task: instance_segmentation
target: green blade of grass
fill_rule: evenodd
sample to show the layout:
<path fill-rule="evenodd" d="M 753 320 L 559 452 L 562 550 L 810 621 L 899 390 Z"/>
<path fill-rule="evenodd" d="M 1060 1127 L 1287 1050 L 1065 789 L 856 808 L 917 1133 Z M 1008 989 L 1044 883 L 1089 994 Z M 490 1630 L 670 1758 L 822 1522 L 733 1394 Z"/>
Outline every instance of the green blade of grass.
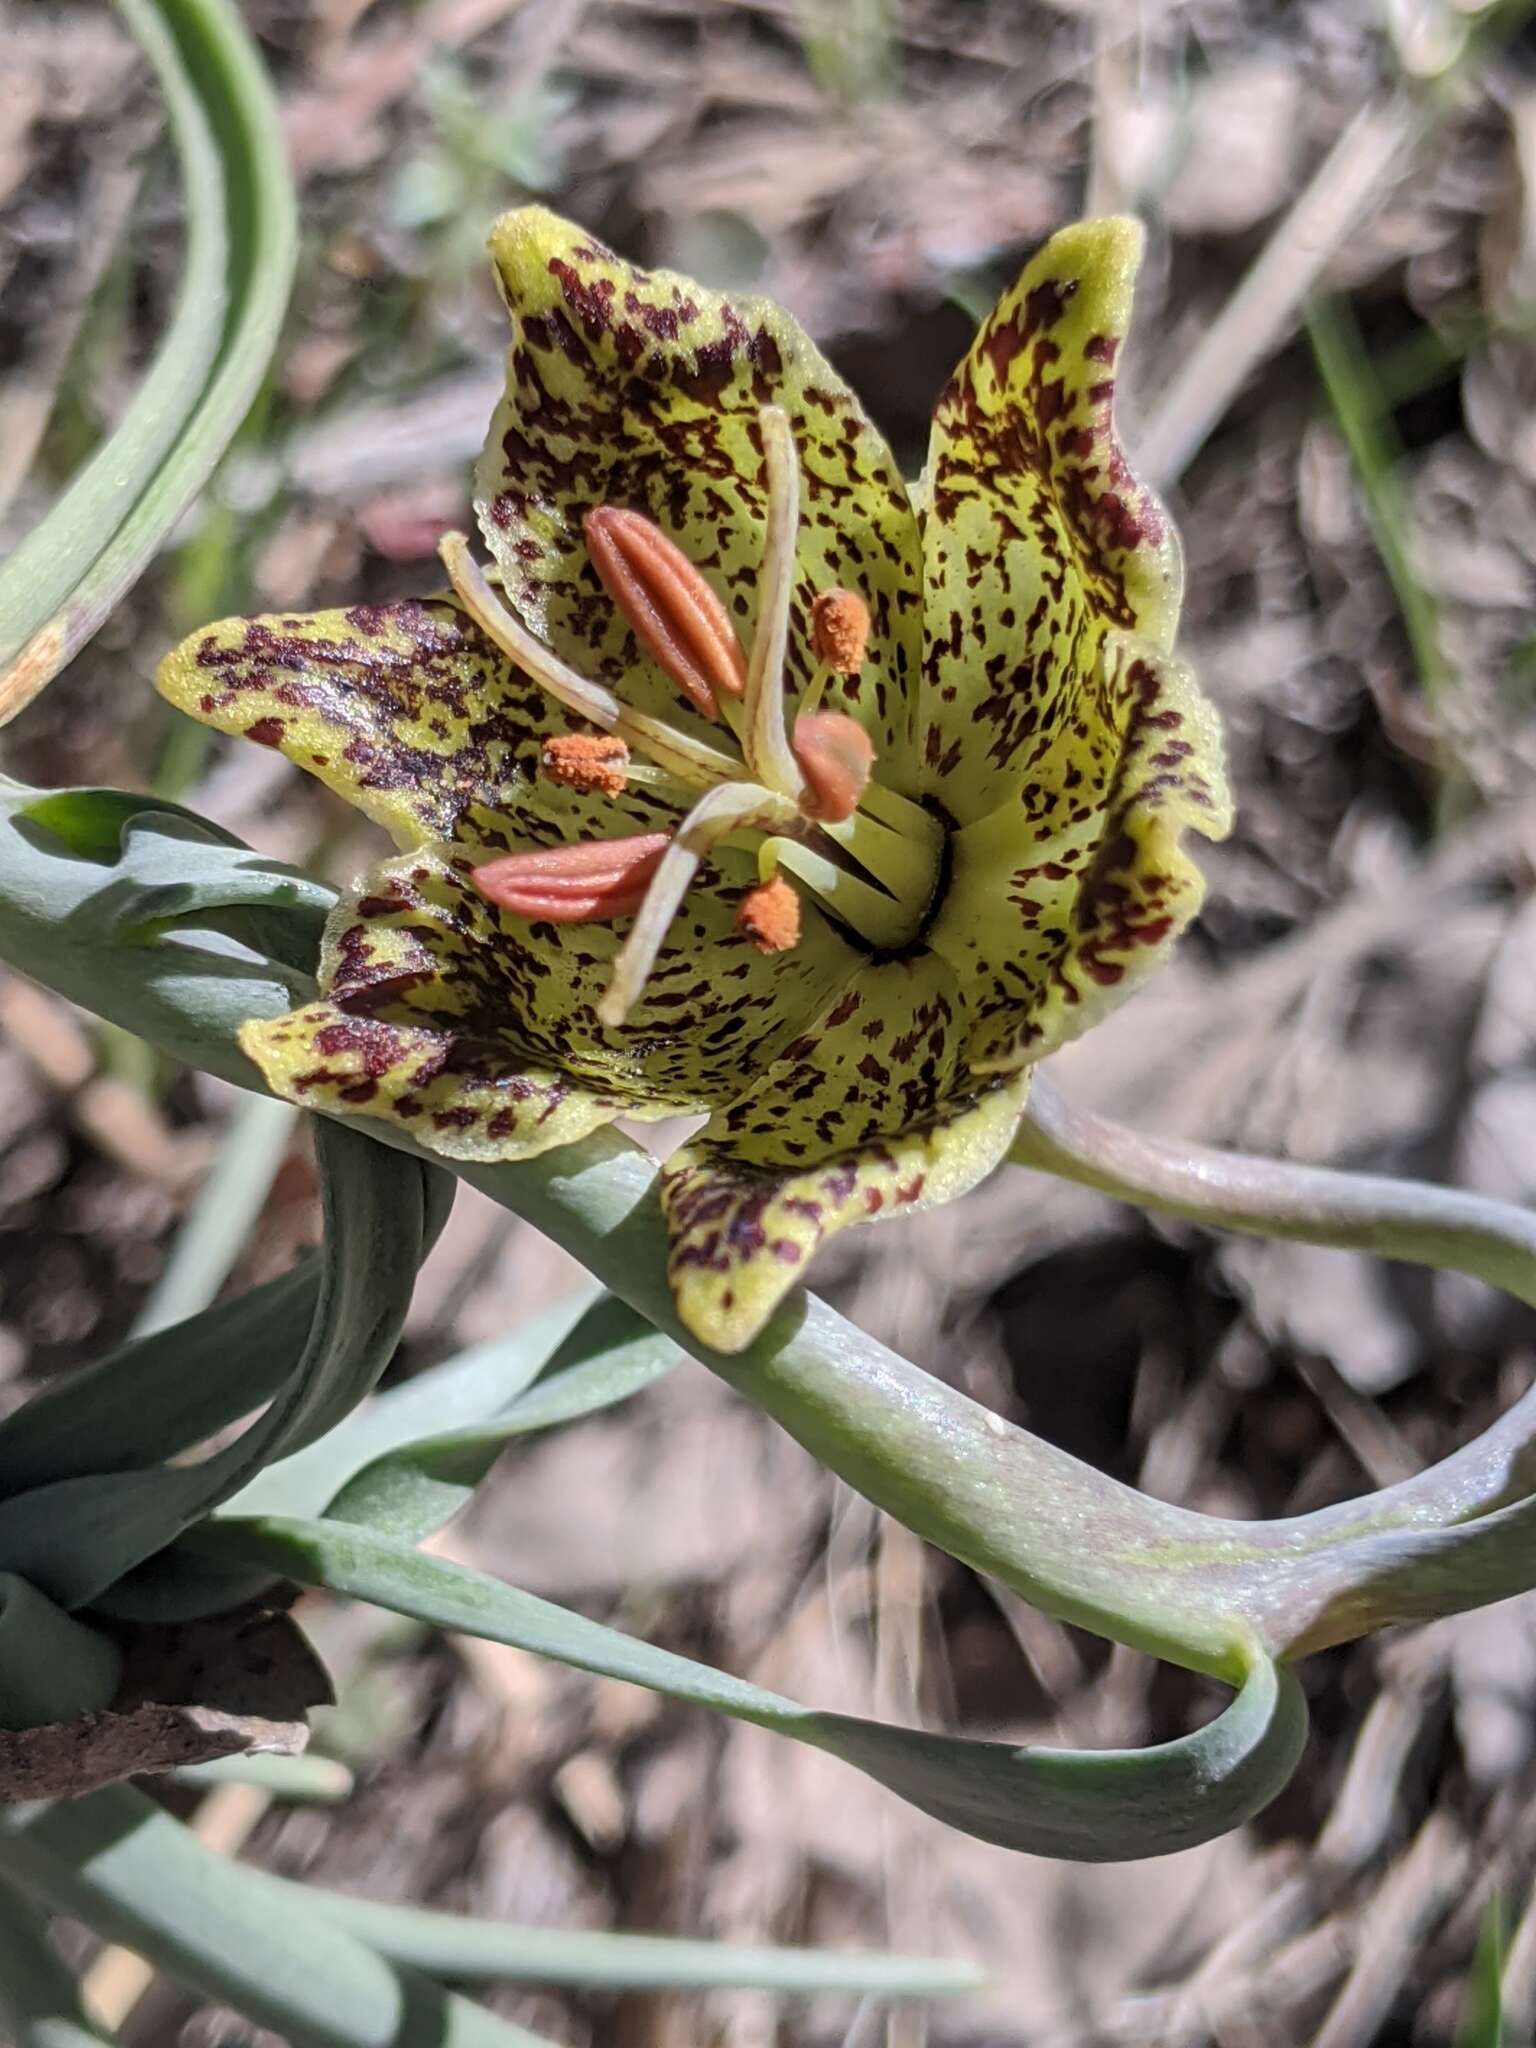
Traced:
<path fill-rule="evenodd" d="M 181 298 L 164 346 L 115 434 L 0 576 L 0 723 L 19 712 L 96 632 L 212 473 L 255 397 L 275 346 L 292 279 L 296 239 L 294 196 L 282 149 L 279 117 L 262 64 L 230 0 L 120 0 L 164 83 L 188 201 L 188 257 Z"/>
<path fill-rule="evenodd" d="M 1376 376 L 1348 306 L 1336 299 L 1321 299 L 1307 305 L 1306 324 L 1320 378 L 1359 478 L 1373 534 L 1401 614 L 1425 699 L 1432 705 L 1452 679 L 1440 645 L 1434 602 L 1414 572 L 1409 556 L 1402 499 L 1395 468 L 1400 455 Z"/>

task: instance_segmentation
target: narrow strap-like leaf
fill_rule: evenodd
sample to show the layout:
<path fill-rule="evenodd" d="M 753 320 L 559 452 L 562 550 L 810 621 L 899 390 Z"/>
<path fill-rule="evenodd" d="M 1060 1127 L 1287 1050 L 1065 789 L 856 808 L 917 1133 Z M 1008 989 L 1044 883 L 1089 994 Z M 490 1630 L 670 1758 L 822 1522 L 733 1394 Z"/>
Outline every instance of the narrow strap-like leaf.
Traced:
<path fill-rule="evenodd" d="M 210 108 L 189 73 L 179 44 L 154 0 L 118 0 L 119 11 L 156 72 L 179 164 L 179 184 L 186 221 L 186 252 L 170 323 L 122 421 L 68 486 L 47 516 L 23 539 L 0 571 L 0 665 L 8 664 L 75 588 L 171 448 L 196 406 L 220 346 L 228 303 L 229 239 L 224 155 L 210 119 Z"/>
<path fill-rule="evenodd" d="M 549 2043 L 380 1955 L 315 1910 L 302 1887 L 289 1892 L 207 1848 L 190 1831 L 136 1790 L 116 1785 L 77 1800 L 0 1813 L 0 1876 L 143 1957 L 184 1985 L 280 2035 L 293 2048 L 551 2048 Z"/>
<path fill-rule="evenodd" d="M 164 82 L 187 193 L 190 247 L 178 309 L 155 364 L 109 444 L 8 568 L 0 593 L 0 722 L 14 716 L 89 640 L 139 575 L 224 454 L 257 393 L 278 337 L 292 279 L 296 237 L 294 198 L 284 156 L 280 119 L 263 67 L 232 0 L 120 0 Z M 52 573 L 59 558 L 68 559 L 68 576 Z"/>
<path fill-rule="evenodd" d="M 215 1556 L 243 1559 L 305 1584 L 317 1585 L 441 1626 L 497 1641 L 727 1714 L 841 1757 L 938 1819 L 999 1846 L 1079 1860 L 1126 1860 L 1174 1852 L 1225 1833 L 1265 1806 L 1287 1782 L 1299 1759 L 1307 1731 L 1306 1705 L 1296 1680 L 1260 1653 L 1251 1652 L 1238 1695 L 1218 1718 L 1192 1735 L 1143 1751 L 1071 1752 L 930 1734 L 845 1715 L 817 1712 L 693 1660 L 661 1650 L 499 1581 L 360 1528 L 328 1521 L 271 1520 L 210 1522 L 188 1539 Z"/>
<path fill-rule="evenodd" d="M 406 1544 L 418 1544 L 446 1523 L 463 1506 L 508 1442 L 515 1436 L 597 1411 L 638 1391 L 681 1360 L 679 1347 L 622 1304 L 609 1298 L 591 1308 L 561 1346 L 534 1388 L 481 1423 L 411 1439 L 357 1471 L 331 1501 L 316 1502 L 332 1520 L 359 1523 Z"/>
<path fill-rule="evenodd" d="M 81 2004 L 75 1978 L 48 1940 L 45 1918 L 23 1894 L 0 1883 L 0 2020 L 7 2025 L 15 2048 L 104 2048 L 110 2037 L 94 2027 Z"/>
<path fill-rule="evenodd" d="M 325 1218 L 325 1242 L 318 1300 L 305 1353 L 264 1414 L 227 1448 L 198 1463 L 67 1480 L 0 1503 L 0 1565 L 30 1579 L 65 1607 L 86 1603 L 240 1488 L 270 1460 L 310 1443 L 339 1421 L 376 1383 L 393 1353 L 410 1301 L 416 1271 L 428 1240 L 427 1188 L 442 1178 L 418 1162 L 378 1151 L 367 1139 L 335 1126 L 316 1130 Z"/>
<path fill-rule="evenodd" d="M 783 1995 L 849 1992 L 887 1999 L 941 1997 L 981 1987 L 982 1971 L 963 1961 L 785 1948 L 764 1948 L 637 1934 L 510 1926 L 455 1913 L 377 1903 L 275 1878 L 271 1880 L 391 1960 L 458 1980 L 504 1978 L 521 1982 L 591 1989 L 700 1991 L 715 1988 L 758 1988 Z"/>
<path fill-rule="evenodd" d="M 515 1405 L 584 1315 L 597 1290 L 589 1287 L 520 1324 L 506 1335 L 476 1346 L 416 1376 L 358 1408 L 311 1446 L 270 1463 L 223 1506 L 222 1512 L 234 1515 L 301 1515 L 321 1513 L 358 1472 L 430 1433 L 480 1423 Z"/>
<path fill-rule="evenodd" d="M 0 1422 L 0 1498 L 83 1474 L 121 1471 L 164 1461 L 197 1444 L 266 1402 L 291 1373 L 312 1325 L 319 1283 L 319 1261 L 307 1253 L 289 1272 L 161 1331 L 126 1344 L 92 1365 L 51 1385 Z"/>

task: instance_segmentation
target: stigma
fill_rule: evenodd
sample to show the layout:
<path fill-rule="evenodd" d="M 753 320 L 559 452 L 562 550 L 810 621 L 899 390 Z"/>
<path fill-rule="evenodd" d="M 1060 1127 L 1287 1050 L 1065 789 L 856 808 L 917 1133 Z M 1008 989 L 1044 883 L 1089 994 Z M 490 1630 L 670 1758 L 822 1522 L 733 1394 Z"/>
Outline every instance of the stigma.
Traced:
<path fill-rule="evenodd" d="M 587 795 L 616 798 L 637 780 L 683 812 L 674 832 L 634 834 L 506 855 L 472 870 L 479 892 L 512 916 L 556 922 L 632 921 L 597 1012 L 605 1027 L 620 1027 L 641 994 L 700 866 L 728 839 L 757 852 L 761 881 L 738 906 L 737 933 L 765 954 L 789 950 L 800 940 L 803 888 L 836 920 L 876 946 L 905 944 L 919 928 L 938 875 L 937 825 L 920 807 L 886 789 L 873 809 L 877 757 L 870 736 L 852 716 L 819 708 L 828 679 L 855 677 L 868 657 L 871 612 L 859 593 L 839 586 L 818 593 L 809 607 L 802 661 L 811 674 L 791 712 L 786 679 L 799 562 L 800 483 L 798 458 L 787 414 L 769 405 L 758 414 L 766 500 L 756 631 L 745 649 L 725 605 L 694 563 L 651 519 L 633 508 L 603 504 L 586 512 L 581 527 L 592 571 L 640 644 L 692 711 L 722 727 L 722 747 L 627 705 L 619 694 L 570 668 L 510 612 L 471 558 L 462 535 L 446 535 L 441 552 L 456 594 L 481 630 L 560 705 L 595 730 L 550 736 L 540 750 L 540 771 L 547 779 Z"/>

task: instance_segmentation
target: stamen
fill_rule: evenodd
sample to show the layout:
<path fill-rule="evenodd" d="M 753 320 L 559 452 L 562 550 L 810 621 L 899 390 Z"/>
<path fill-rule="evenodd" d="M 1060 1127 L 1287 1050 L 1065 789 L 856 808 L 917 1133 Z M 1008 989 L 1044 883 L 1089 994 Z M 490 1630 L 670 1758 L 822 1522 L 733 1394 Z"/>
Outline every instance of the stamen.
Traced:
<path fill-rule="evenodd" d="M 622 795 L 627 785 L 630 757 L 629 747 L 618 736 L 574 734 L 552 736 L 543 742 L 540 759 L 541 770 L 550 780 L 584 793 Z"/>
<path fill-rule="evenodd" d="M 669 834 L 655 833 L 534 850 L 505 856 L 472 870 L 471 879 L 485 899 L 521 918 L 558 922 L 608 921 L 637 912 L 669 846 Z"/>
<path fill-rule="evenodd" d="M 827 712 L 800 716 L 794 728 L 793 751 L 806 783 L 799 803 L 802 814 L 812 820 L 839 823 L 853 815 L 869 779 L 874 759 L 874 746 L 865 730 L 845 714 Z"/>
<path fill-rule="evenodd" d="M 630 933 L 615 963 L 612 981 L 597 1006 L 599 1021 L 613 1029 L 622 1024 L 640 995 L 664 943 L 668 930 L 702 861 L 715 844 L 734 830 L 752 828 L 777 832 L 795 820 L 794 804 L 761 785 L 740 782 L 711 790 L 699 799 L 664 852 Z"/>
<path fill-rule="evenodd" d="M 819 592 L 813 601 L 810 618 L 811 641 L 817 656 L 835 672 L 846 678 L 857 674 L 865 659 L 871 626 L 870 611 L 863 599 L 848 589 L 838 586 Z"/>
<path fill-rule="evenodd" d="M 471 556 L 464 534 L 444 534 L 439 550 L 456 596 L 487 637 L 561 704 L 589 722 L 619 736 L 694 789 L 709 789 L 739 775 L 739 763 L 729 756 L 621 703 L 612 692 L 571 669 L 509 613 Z"/>
<path fill-rule="evenodd" d="M 639 512 L 605 505 L 586 514 L 583 524 L 590 557 L 606 589 L 642 643 L 700 713 L 711 719 L 719 718 L 719 696 L 740 697 L 746 686 L 747 662 L 728 612 L 699 570 L 661 529 Z"/>
<path fill-rule="evenodd" d="M 802 788 L 801 773 L 786 736 L 784 675 L 790 607 L 795 575 L 799 512 L 799 467 L 788 416 L 778 407 L 764 407 L 758 417 L 764 452 L 768 490 L 765 544 L 760 583 L 759 612 L 747 669 L 743 741 L 749 770 L 761 783 L 785 796 L 798 799 Z"/>
<path fill-rule="evenodd" d="M 748 891 L 743 897 L 738 908 L 736 927 L 761 953 L 768 955 L 792 949 L 799 941 L 801 926 L 800 899 L 792 886 L 781 877 L 776 877 Z"/>

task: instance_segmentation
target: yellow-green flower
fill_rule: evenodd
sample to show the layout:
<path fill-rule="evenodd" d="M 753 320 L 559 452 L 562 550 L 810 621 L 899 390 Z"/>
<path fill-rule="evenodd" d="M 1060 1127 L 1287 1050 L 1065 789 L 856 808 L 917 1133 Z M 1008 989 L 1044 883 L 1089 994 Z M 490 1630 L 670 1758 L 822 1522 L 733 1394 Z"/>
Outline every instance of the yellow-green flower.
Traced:
<path fill-rule="evenodd" d="M 1034 1062 L 1088 1025 L 1147 974 L 1197 908 L 1202 885 L 1180 835 L 1225 831 L 1228 813 L 1215 717 L 1171 652 L 1181 589 L 1178 541 L 1162 509 L 1129 472 L 1111 429 L 1114 378 L 1141 242 L 1133 222 L 1093 221 L 1058 233 L 998 305 L 938 402 L 925 477 L 910 490 L 856 399 L 784 312 L 627 265 L 575 227 L 533 209 L 499 221 L 490 247 L 513 327 L 505 393 L 478 471 L 477 513 L 494 568 L 485 576 L 457 536 L 444 544 L 451 596 L 223 623 L 194 635 L 164 663 L 159 686 L 193 717 L 277 747 L 391 831 L 402 848 L 339 903 L 323 949 L 320 1001 L 244 1030 L 242 1043 L 277 1092 L 302 1106 L 384 1117 L 452 1160 L 526 1159 L 621 1117 L 708 1116 L 663 1172 L 672 1284 L 684 1324 L 721 1351 L 749 1341 L 827 1235 L 851 1223 L 943 1201 L 970 1189 L 1010 1149 Z"/>

